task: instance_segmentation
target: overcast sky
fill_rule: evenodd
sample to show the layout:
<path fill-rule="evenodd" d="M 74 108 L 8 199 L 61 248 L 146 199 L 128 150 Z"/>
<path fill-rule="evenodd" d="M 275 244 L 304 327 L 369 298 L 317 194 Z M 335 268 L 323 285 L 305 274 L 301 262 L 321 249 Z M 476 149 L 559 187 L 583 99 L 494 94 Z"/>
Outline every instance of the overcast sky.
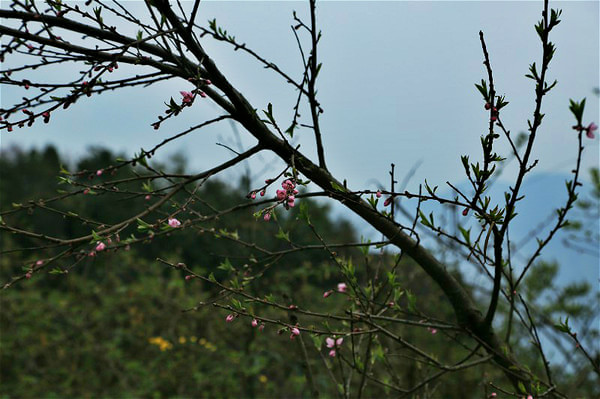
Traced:
<path fill-rule="evenodd" d="M 461 2 L 350 2 L 328 1 L 318 3 L 317 19 L 323 34 L 318 58 L 323 64 L 318 83 L 318 97 L 325 111 L 322 117 L 323 138 L 330 171 L 340 179 L 347 179 L 350 189 L 376 188 L 376 182 L 388 183 L 389 164 L 395 162 L 400 180 L 414 165 L 419 166 L 408 188 L 414 188 L 426 178 L 433 185 L 465 181 L 459 155 L 468 154 L 472 160 L 481 160 L 479 136 L 486 132 L 488 114 L 483 107 L 483 101 L 473 84 L 487 78 L 478 33 L 484 31 L 497 89 L 510 103 L 500 114 L 506 126 L 515 135 L 525 130 L 534 108 L 534 82 L 524 77 L 531 62 L 540 64 L 541 46 L 533 26 L 541 17 L 542 1 L 502 2 L 473 1 Z M 550 37 L 558 48 L 549 71 L 549 79 L 558 79 L 558 86 L 544 99 L 543 112 L 547 113 L 538 136 L 533 157 L 540 161 L 525 189 L 536 201 L 536 217 L 549 213 L 559 202 L 552 198 L 538 206 L 541 196 L 563 195 L 563 182 L 575 163 L 577 142 L 567 100 L 588 97 L 584 122 L 599 121 L 598 96 L 592 91 L 599 86 L 599 1 L 550 3 L 563 11 L 562 20 Z M 178 80 L 143 89 L 130 89 L 81 100 L 67 111 L 53 112 L 51 124 L 0 133 L 2 150 L 15 144 L 25 147 L 53 144 L 74 160 L 92 145 L 105 146 L 130 156 L 141 147 L 148 149 L 179 130 L 220 113 L 208 100 L 198 100 L 178 118 L 156 131 L 150 127 L 170 97 L 180 100 L 179 90 L 191 90 L 189 82 Z M 306 19 L 306 2 L 203 1 L 196 21 L 203 22 L 216 17 L 219 26 L 299 80 L 301 75 L 301 58 L 291 29 L 293 9 Z M 281 126 L 289 126 L 297 93 L 282 79 L 241 52 L 206 38 L 202 44 L 233 84 L 261 111 L 271 102 Z M 168 145 L 158 158 L 166 161 L 171 154 L 184 154 L 194 169 L 205 169 L 232 156 L 216 142 L 237 146 L 236 136 L 228 122 L 196 133 Z M 249 165 L 257 182 L 265 178 L 264 165 L 269 163 L 276 174 L 278 164 L 271 156 L 260 156 Z M 598 138 L 585 141 L 584 170 L 599 164 Z M 305 153 L 316 160 L 312 134 L 307 130 L 297 132 L 295 139 Z M 4 109 L 26 93 L 21 88 L 1 87 L 1 102 Z M 50 72 L 36 72 L 54 80 L 71 77 L 77 71 L 63 68 Z M 597 279 L 596 259 L 583 259 L 587 272 L 579 273 Z M 242 131 L 240 137 L 242 149 L 253 145 L 256 141 Z M 137 16 L 146 14 L 140 2 L 127 2 Z M 8 57 L 3 68 L 25 62 L 21 57 Z M 545 185 L 549 175 L 559 186 L 554 192 Z M 132 68 L 122 65 L 114 77 L 132 72 Z M 509 154 L 505 142 L 497 149 L 502 155 Z M 506 172 L 507 179 L 515 171 L 510 165 Z M 124 32 L 135 35 L 133 26 Z M 521 219 L 526 225 L 534 220 Z"/>

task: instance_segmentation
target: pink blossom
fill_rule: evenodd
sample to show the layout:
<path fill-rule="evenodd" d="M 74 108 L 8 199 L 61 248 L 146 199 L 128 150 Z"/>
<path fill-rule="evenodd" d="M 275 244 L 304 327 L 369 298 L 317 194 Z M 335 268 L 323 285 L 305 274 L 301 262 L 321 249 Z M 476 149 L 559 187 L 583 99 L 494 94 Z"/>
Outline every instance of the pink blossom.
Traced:
<path fill-rule="evenodd" d="M 151 196 L 149 195 L 147 195 L 143 198 L 146 200 L 150 200 L 151 198 Z"/>
<path fill-rule="evenodd" d="M 194 276 L 192 275 L 186 275 L 185 278 L 186 281 L 188 281 L 194 278 Z"/>
<path fill-rule="evenodd" d="M 339 348 L 343 343 L 343 337 L 338 338 L 336 339 L 328 337 L 327 339 L 326 337 L 326 344 L 327 348 Z"/>
<path fill-rule="evenodd" d="M 90 251 L 88 255 L 90 257 L 94 257 L 96 256 L 96 252 L 94 251 Z"/>
<path fill-rule="evenodd" d="M 211 80 L 207 79 L 205 79 L 204 82 L 205 85 L 210 85 L 212 84 Z"/>
<path fill-rule="evenodd" d="M 268 212 L 264 214 L 263 219 L 268 222 L 269 221 L 271 217 L 271 213 L 269 212 Z"/>
<path fill-rule="evenodd" d="M 290 180 L 288 179 L 283 182 L 282 183 L 282 188 L 288 191 L 290 191 L 294 189 L 295 187 L 294 183 Z"/>
<path fill-rule="evenodd" d="M 336 355 L 336 351 L 335 349 L 331 349 L 329 352 L 329 356 L 331 357 L 335 357 Z"/>
<path fill-rule="evenodd" d="M 261 190 L 263 191 L 260 191 L 260 196 L 264 196 L 265 194 L 265 190 Z"/>
<path fill-rule="evenodd" d="M 276 190 L 277 199 L 279 200 L 283 200 L 286 196 L 286 192 L 287 191 L 278 189 L 279 190 Z"/>
<path fill-rule="evenodd" d="M 204 92 L 200 91 L 199 94 L 202 98 L 206 98 L 207 96 L 208 95 Z"/>
<path fill-rule="evenodd" d="M 533 399 L 533 396 L 532 395 L 528 395 L 527 398 L 528 399 Z"/>
<path fill-rule="evenodd" d="M 435 335 L 437 333 L 437 329 L 430 327 L 428 327 L 428 329 L 432 335 Z"/>
<path fill-rule="evenodd" d="M 39 260 L 35 262 L 36 266 L 40 266 L 43 265 L 44 261 L 43 263 L 43 260 Z"/>
<path fill-rule="evenodd" d="M 85 195 L 89 194 L 90 190 L 91 189 L 87 188 L 85 190 L 84 188 L 83 194 Z"/>
<path fill-rule="evenodd" d="M 585 128 L 586 132 L 586 136 L 591 139 L 592 139 L 596 136 L 592 133 L 598 129 L 598 126 L 593 122 L 589 124 L 587 128 Z"/>
<path fill-rule="evenodd" d="M 106 245 L 102 242 L 98 242 L 95 248 L 96 251 L 98 252 L 103 251 L 106 247 Z"/>
<path fill-rule="evenodd" d="M 232 314 L 228 314 L 230 315 L 227 315 L 225 320 L 227 321 L 225 322 L 232 322 L 235 318 L 236 317 Z"/>
<path fill-rule="evenodd" d="M 30 271 L 26 273 L 25 276 L 26 279 L 30 279 L 32 276 L 32 272 Z"/>
<path fill-rule="evenodd" d="M 99 176 L 101 176 L 103 174 L 103 170 L 101 169 L 100 169 L 96 171 L 96 175 Z"/>
<path fill-rule="evenodd" d="M 178 228 L 181 224 L 181 223 L 178 219 L 174 218 L 169 218 L 168 221 L 168 225 L 173 228 Z"/>
<path fill-rule="evenodd" d="M 324 291 L 323 298 L 326 298 L 330 296 L 333 292 L 333 290 L 329 290 L 325 292 Z"/>
<path fill-rule="evenodd" d="M 345 293 L 347 290 L 347 286 L 346 284 L 342 282 L 337 285 L 337 291 L 341 293 Z"/>
<path fill-rule="evenodd" d="M 258 325 L 258 321 L 257 319 L 253 319 L 251 323 L 252 327 L 257 327 Z"/>
<path fill-rule="evenodd" d="M 384 202 L 383 206 L 384 204 L 384 206 L 388 206 L 392 203 L 393 197 L 388 197 Z"/>
<path fill-rule="evenodd" d="M 265 324 L 261 324 L 258 328 L 258 329 L 261 333 L 264 329 L 265 327 Z"/>
<path fill-rule="evenodd" d="M 381 198 L 382 194 L 380 190 L 379 189 L 376 193 L 376 197 L 379 198 Z"/>
<path fill-rule="evenodd" d="M 292 329 L 291 327 L 291 333 L 290 338 L 292 341 L 295 337 L 300 335 L 300 332 L 298 328 L 297 327 L 293 327 Z"/>
<path fill-rule="evenodd" d="M 292 196 L 290 196 L 287 201 L 287 205 L 290 207 L 294 207 L 295 203 L 295 198 Z"/>
<path fill-rule="evenodd" d="M 254 192 L 252 192 L 250 196 L 253 200 L 254 199 L 256 198 L 256 193 Z"/>
<path fill-rule="evenodd" d="M 182 94 L 183 99 L 183 103 L 188 104 L 192 102 L 193 102 L 194 97 L 193 93 L 184 91 L 180 91 L 181 96 Z"/>

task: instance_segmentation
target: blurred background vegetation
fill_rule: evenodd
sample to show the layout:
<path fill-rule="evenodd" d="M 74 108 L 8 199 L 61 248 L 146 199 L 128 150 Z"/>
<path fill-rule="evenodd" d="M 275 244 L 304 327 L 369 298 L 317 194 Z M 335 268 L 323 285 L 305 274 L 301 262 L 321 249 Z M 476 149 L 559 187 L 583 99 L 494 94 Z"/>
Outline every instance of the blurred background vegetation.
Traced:
<path fill-rule="evenodd" d="M 309 397 L 299 341 L 291 341 L 286 333 L 279 335 L 275 326 L 267 325 L 263 333 L 251 327 L 249 319 L 241 318 L 225 324 L 226 311 L 208 305 L 185 311 L 218 295 L 218 290 L 196 278 L 186 282 L 184 275 L 157 262 L 156 258 L 185 263 L 198 274 L 214 273 L 218 280 L 227 279 L 228 271 L 217 267 L 228 260 L 240 274 L 253 271 L 252 248 L 241 246 L 223 235 L 206 233 L 212 227 L 238 232 L 240 237 L 274 251 L 291 247 L 283 237 L 276 238 L 280 229 L 289 233 L 294 243 L 315 244 L 319 243 L 306 225 L 296 222 L 297 208 L 268 223 L 253 218 L 251 209 L 223 216 L 198 230 L 175 231 L 127 249 L 89 257 L 65 274 L 39 273 L 1 293 L 0 334 L 0 398 L 74 398 L 123 397 L 176 398 L 197 397 L 224 398 Z M 263 277 L 252 284 L 253 293 L 272 294 L 278 302 L 303 305 L 314 311 L 340 313 L 347 307 L 345 296 L 334 295 L 324 300 L 323 292 L 333 288 L 342 278 L 325 250 L 295 251 L 277 259 Z M 52 146 L 41 150 L 22 151 L 15 147 L 3 152 L 0 162 L 0 203 L 3 211 L 34 198 L 48 198 L 56 195 L 58 170 L 67 163 Z M 540 264 L 530 275 L 522 292 L 547 319 L 547 325 L 568 313 L 575 320 L 591 320 L 597 312 L 587 284 L 558 288 L 554 280 L 558 265 Z M 492 366 L 486 365 L 445 375 L 413 397 L 480 398 L 490 391 L 485 382 L 492 380 L 502 383 L 504 376 Z M 374 372 L 381 380 L 412 387 L 428 374 L 428 368 L 406 355 L 403 350 L 380 338 L 373 349 Z M 115 200 L 104 195 L 78 195 L 61 202 L 61 209 L 107 222 L 124 219 L 143 206 L 144 197 Z M 419 311 L 441 320 L 452 320 L 454 315 L 437 288 L 407 258 L 400 265 L 401 284 L 416 296 Z M 12 224 L 64 238 L 88 233 L 91 228 L 68 216 L 58 217 L 37 207 L 30 215 L 13 217 Z M 38 245 L 31 239 L 1 232 L 0 276 L 3 284 L 38 260 L 34 252 L 15 250 Z M 407 340 L 444 356 L 444 361 L 458 360 L 466 354 L 467 340 L 444 333 L 431 334 L 423 329 L 394 327 Z M 318 202 L 302 199 L 309 204 L 311 219 L 322 236 L 331 244 L 361 241 L 348 221 L 331 218 L 329 208 Z M 301 341 L 307 347 L 321 397 L 336 397 L 338 388 L 330 379 L 324 360 L 335 376 L 341 376 L 338 360 L 329 359 L 321 341 L 305 335 Z M 248 181 L 242 178 L 237 186 L 211 179 L 200 188 L 206 213 L 247 201 Z M 593 374 L 576 374 L 569 366 L 555 369 L 555 378 L 574 397 L 597 397 L 600 392 Z M 338 254 L 355 260 L 359 282 L 368 269 L 363 264 L 380 265 L 383 274 L 394 262 L 393 256 L 372 252 L 366 255 L 356 248 L 339 249 Z M 72 166 L 73 170 L 96 170 L 113 163 L 118 156 L 98 147 Z M 523 358 L 537 358 L 536 350 L 527 341 L 525 331 L 517 331 L 512 348 Z M 368 383 L 364 397 L 397 396 L 380 385 Z M 553 346 L 556 356 L 570 357 L 573 349 L 558 340 Z M 117 176 L 103 176 L 96 179 L 133 177 L 136 168 L 120 169 Z M 179 159 L 171 168 L 174 173 L 185 172 L 185 162 Z M 281 312 L 263 308 L 261 315 L 282 318 Z M 397 382 L 385 371 L 390 367 L 401 375 Z M 302 326 L 317 321 L 305 319 Z"/>

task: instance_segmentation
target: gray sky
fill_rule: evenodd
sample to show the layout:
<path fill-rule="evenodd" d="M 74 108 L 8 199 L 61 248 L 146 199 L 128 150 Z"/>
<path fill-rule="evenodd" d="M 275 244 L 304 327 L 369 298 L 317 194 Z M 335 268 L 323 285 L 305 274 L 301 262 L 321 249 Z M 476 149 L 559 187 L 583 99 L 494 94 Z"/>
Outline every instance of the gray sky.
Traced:
<path fill-rule="evenodd" d="M 465 181 L 459 155 L 468 154 L 473 161 L 481 159 L 479 136 L 486 132 L 488 115 L 474 84 L 487 76 L 477 32 L 484 30 L 498 94 L 505 94 L 510 104 L 502 111 L 501 118 L 514 135 L 525 130 L 534 108 L 532 81 L 524 77 L 531 61 L 540 64 L 541 46 L 533 26 L 541 16 L 542 2 L 496 2 L 478 1 L 456 2 L 347 2 L 329 1 L 319 3 L 317 16 L 323 35 L 318 57 L 323 64 L 318 83 L 318 97 L 323 106 L 322 127 L 328 165 L 336 177 L 347 180 L 351 189 L 376 188 L 376 181 L 387 183 L 390 162 L 396 163 L 399 180 L 417 163 L 421 163 L 408 188 L 414 189 L 426 178 L 433 185 Z M 522 220 L 524 232 L 534 218 L 545 216 L 564 196 L 563 182 L 575 163 L 576 135 L 571 126 L 575 123 L 568 109 L 568 99 L 588 97 L 584 122 L 599 121 L 598 98 L 591 90 L 599 85 L 599 5 L 598 1 L 550 3 L 563 10 L 562 21 L 550 36 L 558 49 L 549 70 L 549 78 L 560 82 L 544 100 L 543 110 L 546 114 L 533 156 L 540 161 L 525 189 L 539 205 L 532 208 L 539 213 Z M 156 131 L 150 127 L 170 97 L 180 100 L 179 90 L 191 90 L 189 82 L 178 80 L 144 89 L 129 89 L 79 101 L 67 111 L 53 112 L 51 124 L 37 124 L 32 128 L 0 133 L 1 145 L 4 150 L 15 144 L 25 147 L 53 144 L 74 160 L 91 145 L 102 145 L 131 156 L 142 147 L 147 149 L 188 126 L 218 114 L 217 107 L 206 100 L 198 101 L 178 118 Z M 293 9 L 307 20 L 306 2 L 203 1 L 197 19 L 202 22 L 213 18 L 231 34 L 299 80 L 301 73 L 300 55 L 291 29 Z M 290 124 L 296 92 L 272 71 L 266 70 L 244 53 L 232 51 L 230 46 L 206 40 L 202 43 L 228 77 L 259 111 L 273 103 L 276 118 L 284 128 Z M 231 127 L 226 123 L 196 133 L 168 145 L 158 159 L 165 160 L 174 153 L 185 155 L 194 169 L 204 169 L 231 157 L 231 153 L 214 143 L 236 144 Z M 585 141 L 583 171 L 599 164 L 598 139 Z M 268 162 L 276 174 L 278 164 L 271 156 L 260 156 L 249 164 L 257 181 L 271 176 L 258 174 Z M 297 132 L 295 139 L 306 154 L 316 159 L 312 134 L 306 130 Z M 20 88 L 2 87 L 1 101 L 4 108 L 26 93 Z M 37 72 L 58 81 L 77 72 L 64 67 L 50 72 Z M 597 279 L 596 259 L 584 259 L 585 275 Z M 246 149 L 256 141 L 241 132 L 241 144 Z M 559 182 L 558 191 L 546 188 L 548 176 Z M 25 62 L 21 57 L 7 57 L 6 66 Z M 139 2 L 128 2 L 136 13 L 146 13 Z M 132 71 L 131 67 L 121 66 L 114 76 Z M 502 143 L 498 149 L 501 154 L 508 154 L 508 146 Z M 506 176 L 514 174 L 515 168 L 507 167 Z M 236 180 L 236 171 L 226 176 Z M 135 28 L 125 32 L 135 35 Z"/>
<path fill-rule="evenodd" d="M 351 188 L 364 188 L 374 178 L 386 182 L 389 165 L 393 161 L 401 173 L 422 160 L 414 181 L 419 182 L 426 178 L 436 184 L 463 178 L 459 155 L 468 153 L 474 160 L 480 157 L 479 137 L 486 129 L 487 114 L 474 84 L 486 76 L 477 31 L 484 30 L 495 76 L 497 91 L 506 95 L 509 104 L 501 115 L 506 125 L 514 134 L 525 130 L 533 108 L 533 82 L 524 77 L 530 62 L 539 60 L 542 50 L 532 25 L 540 18 L 541 2 L 331 2 L 319 3 L 318 19 L 323 35 L 319 56 L 323 64 L 318 85 L 320 100 L 325 110 L 322 120 L 326 152 L 333 175 L 348 179 Z M 156 132 L 149 127 L 171 96 L 179 99 L 179 90 L 190 89 L 189 82 L 173 81 L 150 89 L 120 91 L 81 101 L 70 112 L 54 113 L 52 123 L 1 135 L 3 149 L 14 143 L 26 146 L 53 143 L 69 154 L 78 155 L 89 145 L 100 144 L 131 154 L 142 146 L 146 148 L 175 132 L 175 126 L 186 126 L 217 110 L 211 103 L 200 102 L 178 121 Z M 553 5 L 563 9 L 563 20 L 550 37 L 559 47 L 548 74 L 560 82 L 544 101 L 545 119 L 534 154 L 541 160 L 536 172 L 568 173 L 575 158 L 573 120 L 568 110 L 568 99 L 588 97 L 585 121 L 598 121 L 598 98 L 591 93 L 598 84 L 598 1 L 584 2 L 562 2 Z M 238 39 L 298 78 L 300 74 L 300 56 L 290 28 L 292 9 L 306 16 L 306 4 L 299 2 L 214 2 L 203 2 L 197 20 L 203 21 L 213 18 Z M 234 52 L 228 46 L 206 40 L 204 44 L 231 81 L 238 86 L 256 108 L 264 110 L 270 101 L 282 126 L 289 126 L 296 92 L 281 79 L 240 52 Z M 204 168 L 231 155 L 213 143 L 231 138 L 231 128 L 225 123 L 170 145 L 163 154 L 180 152 L 188 156 L 193 168 Z M 598 140 L 586 142 L 584 169 L 598 164 Z M 299 131 L 298 141 L 306 153 L 315 156 L 311 132 Z M 23 90 L 2 87 L 2 106 L 7 107 L 13 98 L 24 95 Z M 56 77 L 69 71 L 53 71 Z M 254 140 L 244 138 L 249 146 Z"/>

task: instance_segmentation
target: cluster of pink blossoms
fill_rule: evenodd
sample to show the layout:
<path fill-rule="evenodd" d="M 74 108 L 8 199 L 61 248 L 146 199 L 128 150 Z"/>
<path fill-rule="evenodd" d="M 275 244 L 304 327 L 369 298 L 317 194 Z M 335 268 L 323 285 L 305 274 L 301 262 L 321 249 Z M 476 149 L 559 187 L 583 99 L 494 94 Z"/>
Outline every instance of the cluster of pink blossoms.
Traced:
<path fill-rule="evenodd" d="M 337 339 L 328 337 L 327 339 L 326 337 L 326 347 L 332 349 L 328 352 L 330 357 L 335 357 L 336 355 L 336 349 L 339 349 L 343 343 L 343 339 L 342 337 L 338 338 Z"/>
<path fill-rule="evenodd" d="M 185 105 L 191 105 L 193 102 L 195 98 L 195 94 L 193 92 L 181 91 L 180 92 L 183 98 L 181 102 Z M 199 96 L 203 98 L 204 98 L 208 97 L 206 93 L 200 90 L 196 90 Z M 202 83 L 208 86 L 212 84 L 211 80 L 205 79 Z"/>
<path fill-rule="evenodd" d="M 259 321 L 257 319 L 253 319 L 251 323 L 252 327 L 256 328 L 257 326 L 258 328 L 258 329 L 261 333 L 264 330 L 265 326 L 264 322 L 259 324 Z"/>
<path fill-rule="evenodd" d="M 284 202 L 287 209 L 294 207 L 295 201 L 295 197 L 298 193 L 296 186 L 291 180 L 288 179 L 281 183 L 283 189 L 276 190 L 277 199 Z"/>

